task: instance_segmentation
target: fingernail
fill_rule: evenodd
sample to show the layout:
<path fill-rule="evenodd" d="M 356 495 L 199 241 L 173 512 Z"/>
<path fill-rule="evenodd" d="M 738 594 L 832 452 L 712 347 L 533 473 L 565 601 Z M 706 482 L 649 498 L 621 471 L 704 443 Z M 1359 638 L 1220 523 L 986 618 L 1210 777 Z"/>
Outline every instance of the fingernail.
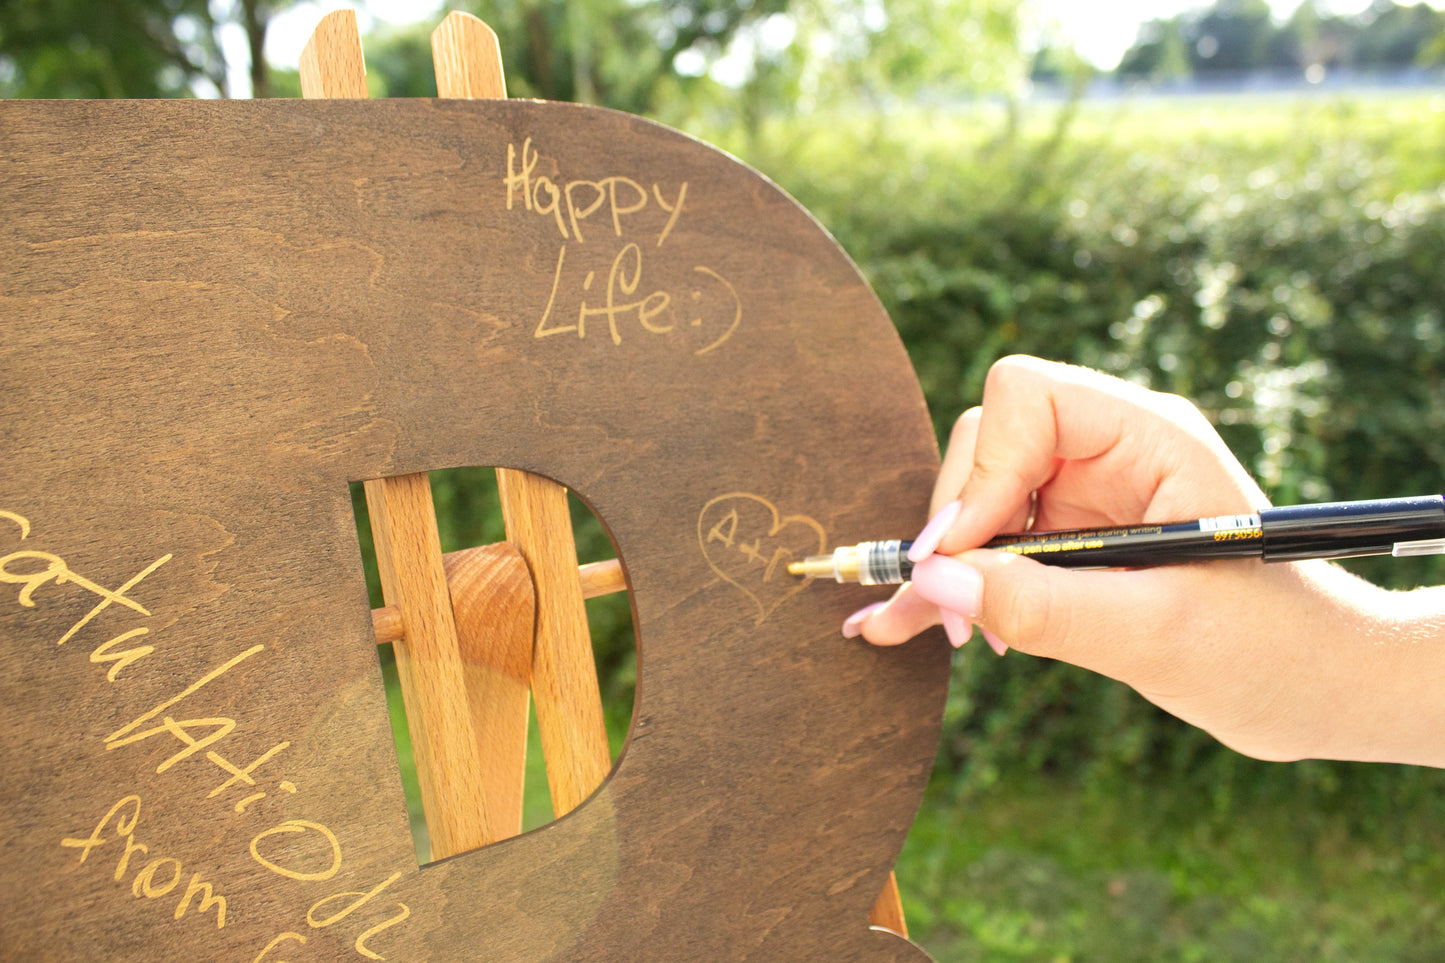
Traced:
<path fill-rule="evenodd" d="M 919 562 L 933 554 L 946 533 L 958 516 L 962 507 L 962 500 L 954 500 L 943 507 L 932 517 L 914 541 L 907 554 L 908 558 L 915 563 Z"/>
<path fill-rule="evenodd" d="M 877 602 L 867 606 L 850 615 L 844 622 L 842 628 L 842 635 L 846 638 L 856 638 L 862 634 L 861 626 L 872 614 L 884 607 L 885 602 Z"/>
<path fill-rule="evenodd" d="M 1009 646 L 988 630 L 981 628 L 980 631 L 987 642 L 997 655 L 1002 656 L 1009 650 Z"/>
<path fill-rule="evenodd" d="M 981 607 L 982 579 L 977 570 L 949 556 L 931 555 L 923 561 L 915 565 L 912 576 L 913 587 L 919 595 L 943 609 L 959 613 L 971 619 L 977 618 Z"/>
<path fill-rule="evenodd" d="M 947 609 L 941 609 L 940 613 L 945 631 L 952 646 L 956 649 L 962 647 L 972 637 L 972 625 L 970 621 L 958 613 Z"/>

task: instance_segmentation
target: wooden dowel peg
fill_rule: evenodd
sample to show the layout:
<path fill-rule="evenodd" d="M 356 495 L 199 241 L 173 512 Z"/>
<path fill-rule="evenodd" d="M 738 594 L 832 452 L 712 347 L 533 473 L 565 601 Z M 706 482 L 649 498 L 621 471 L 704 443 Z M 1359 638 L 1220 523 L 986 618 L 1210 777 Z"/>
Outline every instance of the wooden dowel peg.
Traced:
<path fill-rule="evenodd" d="M 378 645 L 395 643 L 401 639 L 404 633 L 404 624 L 400 610 L 392 606 L 384 606 L 371 611 L 374 638 Z"/>
<path fill-rule="evenodd" d="M 616 558 L 579 565 L 579 578 L 584 598 L 593 598 L 628 590 L 626 580 L 620 561 Z"/>
<path fill-rule="evenodd" d="M 578 574 L 584 600 L 628 590 L 625 577 L 619 559 L 608 559 L 579 565 Z M 404 634 L 404 622 L 400 611 L 390 606 L 383 606 L 371 611 L 376 644 L 395 643 Z M 461 550 L 444 555 L 443 560 L 449 573 L 455 562 L 477 553 L 487 552 L 493 545 Z M 458 620 L 466 616 L 461 609 L 470 610 L 470 603 L 464 604 L 458 600 L 456 590 L 452 585 L 453 606 Z M 518 555 L 515 563 L 525 572 L 525 561 Z"/>

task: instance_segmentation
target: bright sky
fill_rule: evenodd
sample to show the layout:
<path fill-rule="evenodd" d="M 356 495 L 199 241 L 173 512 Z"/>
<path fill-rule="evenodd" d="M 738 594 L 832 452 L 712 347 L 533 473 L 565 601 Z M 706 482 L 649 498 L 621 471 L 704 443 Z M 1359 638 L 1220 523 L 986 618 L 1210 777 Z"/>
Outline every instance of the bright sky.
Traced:
<path fill-rule="evenodd" d="M 1110 0 L 1104 3 L 1075 0 L 1032 0 L 1044 17 L 1057 22 L 1063 36 L 1072 42 L 1079 53 L 1100 68 L 1113 69 L 1136 39 L 1139 27 L 1150 19 L 1166 19 L 1186 10 L 1208 5 L 1208 0 Z M 1325 0 L 1319 5 L 1323 11 L 1336 14 L 1358 13 L 1369 6 L 1370 0 Z M 1287 19 L 1302 0 L 1268 0 L 1276 21 Z"/>
<path fill-rule="evenodd" d="M 1101 3 L 1084 0 L 1031 0 L 1042 16 L 1057 23 L 1060 31 L 1084 57 L 1105 70 L 1114 67 L 1136 38 L 1138 29 L 1146 20 L 1169 17 L 1185 10 L 1207 4 L 1207 0 L 1107 0 Z M 356 9 L 362 34 L 382 24 L 401 24 L 432 17 L 444 4 L 444 0 L 307 0 L 279 14 L 269 26 L 265 54 L 274 66 L 296 68 L 301 52 L 315 25 L 327 13 L 340 8 Z M 244 34 L 239 26 L 232 26 L 222 38 L 231 68 L 232 96 L 249 96 L 248 57 Z M 1353 13 L 1365 9 L 1371 0 L 1325 0 L 1320 6 L 1333 13 Z M 1277 20 L 1287 18 L 1302 0 L 1269 0 Z M 1443 0 L 1432 0 L 1432 5 L 1439 6 Z"/>
<path fill-rule="evenodd" d="M 359 29 L 363 36 L 380 25 L 408 23 L 431 18 L 445 5 L 444 0 L 318 0 L 307 0 L 291 7 L 274 17 L 268 26 L 265 49 L 267 61 L 275 67 L 295 69 L 305 44 L 319 21 L 327 14 L 338 9 L 352 9 L 357 11 Z M 243 28 L 238 24 L 230 24 L 222 33 L 221 40 L 229 68 L 229 79 L 232 97 L 250 97 L 248 47 Z"/>

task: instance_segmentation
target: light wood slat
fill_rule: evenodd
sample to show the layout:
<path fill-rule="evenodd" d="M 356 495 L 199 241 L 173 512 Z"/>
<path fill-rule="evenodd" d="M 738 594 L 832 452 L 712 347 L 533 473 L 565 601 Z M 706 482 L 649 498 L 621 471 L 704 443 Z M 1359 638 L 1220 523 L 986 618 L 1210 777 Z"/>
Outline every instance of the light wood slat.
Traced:
<path fill-rule="evenodd" d="M 434 860 L 481 846 L 494 836 L 488 825 L 486 800 L 477 761 L 478 750 L 428 480 L 425 473 L 372 480 L 364 485 L 385 601 L 400 611 L 407 630 L 395 647 L 397 669 L 415 757 L 418 783 Z M 323 18 L 305 47 L 300 64 L 304 97 L 366 98 L 364 64 L 354 11 L 340 10 Z"/>
<path fill-rule="evenodd" d="M 354 11 L 338 10 L 324 17 L 318 24 L 303 50 L 299 63 L 302 94 L 305 98 L 341 98 L 360 99 L 368 97 L 362 49 Z"/>
<path fill-rule="evenodd" d="M 887 929 L 907 938 L 908 932 L 895 872 L 891 871 L 879 896 L 869 914 L 870 925 Z"/>
<path fill-rule="evenodd" d="M 533 692 L 554 811 L 558 818 L 576 807 L 600 785 L 610 769 L 611 759 L 601 707 L 600 694 L 580 583 L 576 576 L 574 542 L 565 489 L 551 480 L 525 472 L 498 470 L 498 484 L 509 537 L 530 564 L 537 601 L 536 633 L 533 654 Z"/>
<path fill-rule="evenodd" d="M 499 469 L 497 475 L 508 539 L 519 547 L 531 570 L 537 605 L 532 687 L 554 811 L 558 817 L 572 810 L 599 786 L 612 765 L 582 592 L 576 574 L 575 546 L 565 489 L 548 479 L 518 471 Z M 441 97 L 506 97 L 498 39 L 488 26 L 468 14 L 453 11 L 433 33 L 433 51 Z"/>
<path fill-rule="evenodd" d="M 504 99 L 507 95 L 499 42 L 495 33 L 480 19 L 458 11 L 450 13 L 433 32 L 431 39 L 439 97 L 469 99 Z"/>
<path fill-rule="evenodd" d="M 532 668 L 536 621 L 534 607 L 524 626 L 506 619 L 506 626 L 478 635 L 477 642 L 497 646 L 493 659 L 526 667 L 527 672 L 480 674 L 470 680 L 469 695 L 473 702 L 473 717 L 506 733 L 520 732 L 521 742 L 505 737 L 500 744 L 482 746 L 483 773 L 488 786 L 518 787 L 516 824 L 520 832 L 521 804 L 520 787 L 525 783 L 526 733 L 531 698 Z M 449 14 L 433 32 L 431 40 L 439 98 L 504 98 L 506 94 L 499 44 L 494 33 L 476 17 L 456 12 Z M 524 562 L 521 575 L 527 580 L 528 602 L 535 607 L 536 594 L 531 575 Z M 484 729 L 477 730 L 484 740 L 491 737 Z M 513 814 L 507 813 L 509 829 Z M 570 538 L 566 547 L 572 551 Z"/>
<path fill-rule="evenodd" d="M 434 860 L 478 847 L 495 838 L 488 825 L 486 799 L 477 760 L 479 751 L 465 682 L 463 662 L 442 560 L 429 483 L 425 472 L 370 481 L 365 487 L 384 598 L 401 611 L 407 630 L 395 647 L 397 669 L 415 758 L 418 781 Z"/>

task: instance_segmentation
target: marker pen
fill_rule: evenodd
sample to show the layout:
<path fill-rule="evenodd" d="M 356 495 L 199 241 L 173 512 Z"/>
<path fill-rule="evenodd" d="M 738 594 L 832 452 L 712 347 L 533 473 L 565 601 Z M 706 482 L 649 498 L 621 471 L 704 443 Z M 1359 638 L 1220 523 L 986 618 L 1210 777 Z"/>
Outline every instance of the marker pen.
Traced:
<path fill-rule="evenodd" d="M 983 547 L 1026 556 L 1046 564 L 1078 569 L 1149 566 L 1235 558 L 1259 558 L 1267 562 L 1391 554 L 1397 557 L 1445 553 L 1445 496 L 1434 495 L 1270 508 L 1255 514 L 1227 515 L 1180 522 L 1068 531 L 1032 532 L 997 537 Z M 871 585 L 900 583 L 909 580 L 914 565 L 907 557 L 910 540 L 866 541 L 788 565 L 790 574 Z"/>

